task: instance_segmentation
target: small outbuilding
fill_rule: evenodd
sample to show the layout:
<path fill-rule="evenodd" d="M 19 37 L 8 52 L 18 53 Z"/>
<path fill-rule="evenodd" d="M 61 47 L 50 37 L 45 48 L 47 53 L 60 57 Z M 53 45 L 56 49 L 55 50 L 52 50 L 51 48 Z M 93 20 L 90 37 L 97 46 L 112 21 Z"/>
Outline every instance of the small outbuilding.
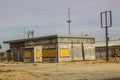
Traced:
<path fill-rule="evenodd" d="M 108 42 L 108 51 L 109 57 L 115 57 L 116 56 L 120 57 L 120 40 L 112 40 Z M 106 57 L 106 42 L 104 41 L 100 41 L 102 42 L 96 42 L 95 44 L 95 48 L 96 58 L 102 58 Z"/>
<path fill-rule="evenodd" d="M 11 56 L 11 60 L 25 62 L 56 62 L 72 61 L 87 60 L 95 60 L 95 37 L 89 36 L 82 36 L 66 35 L 51 35 L 49 36 L 39 37 L 35 38 L 23 39 L 16 40 L 4 41 L 4 43 L 8 43 L 10 46 L 10 50 L 8 54 L 12 55 Z"/>

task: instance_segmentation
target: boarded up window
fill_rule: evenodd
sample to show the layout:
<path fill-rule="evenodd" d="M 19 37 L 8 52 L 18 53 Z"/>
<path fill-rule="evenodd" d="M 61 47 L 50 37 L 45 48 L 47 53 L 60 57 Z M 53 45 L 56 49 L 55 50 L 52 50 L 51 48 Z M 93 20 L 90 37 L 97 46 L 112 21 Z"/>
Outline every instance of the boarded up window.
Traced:
<path fill-rule="evenodd" d="M 68 48 L 61 48 L 60 51 L 60 57 L 70 57 L 70 52 Z"/>
<path fill-rule="evenodd" d="M 29 50 L 25 50 L 24 58 L 25 57 L 26 58 L 30 58 L 30 51 Z"/>
<path fill-rule="evenodd" d="M 40 49 L 36 49 L 36 58 L 40 58 Z"/>
<path fill-rule="evenodd" d="M 46 49 L 41 52 L 43 53 L 42 56 L 44 58 L 55 58 L 57 56 L 57 52 L 56 49 Z"/>

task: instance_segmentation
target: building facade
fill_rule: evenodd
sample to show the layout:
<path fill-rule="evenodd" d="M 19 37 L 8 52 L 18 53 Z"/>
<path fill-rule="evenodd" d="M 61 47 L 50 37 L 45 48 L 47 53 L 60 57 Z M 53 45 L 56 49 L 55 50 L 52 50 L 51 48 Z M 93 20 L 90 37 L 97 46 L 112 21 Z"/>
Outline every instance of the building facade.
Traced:
<path fill-rule="evenodd" d="M 11 55 L 11 59 L 15 61 L 28 62 L 58 62 L 71 61 L 88 60 L 95 60 L 95 39 L 94 37 L 86 36 L 78 36 L 68 35 L 70 36 L 62 35 L 50 35 L 52 36 L 47 36 L 34 38 L 24 39 L 14 40 L 8 41 L 4 41 L 4 43 L 6 43 L 10 44 L 10 51 L 11 52 L 7 53 Z"/>
<path fill-rule="evenodd" d="M 108 44 L 108 51 L 109 57 L 116 57 L 114 56 L 119 57 L 120 57 L 120 40 L 111 40 L 113 41 L 109 41 Z M 95 44 L 95 48 L 96 58 L 101 58 L 106 57 L 106 42 L 104 41 L 100 41 L 102 42 L 96 42 Z"/>

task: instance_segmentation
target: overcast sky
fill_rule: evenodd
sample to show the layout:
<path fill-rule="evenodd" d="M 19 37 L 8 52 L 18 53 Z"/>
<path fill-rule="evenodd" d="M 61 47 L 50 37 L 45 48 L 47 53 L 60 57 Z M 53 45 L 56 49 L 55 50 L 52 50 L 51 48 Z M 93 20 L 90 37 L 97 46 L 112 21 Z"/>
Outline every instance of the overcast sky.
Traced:
<path fill-rule="evenodd" d="M 67 10 L 69 6 L 71 9 L 71 17 L 72 21 L 71 26 L 71 34 L 74 35 L 81 35 L 81 31 L 83 34 L 83 35 L 87 34 L 90 36 L 95 36 L 96 40 L 97 41 L 101 41 L 105 40 L 105 30 L 100 27 L 100 12 L 105 11 L 111 10 L 112 11 L 113 25 L 110 29 L 109 27 L 109 36 L 111 40 L 113 40 L 120 39 L 120 8 L 120 0 L 0 0 L 0 44 L 2 45 L 3 49 L 0 50 L 3 51 L 9 48 L 5 44 L 4 46 L 3 41 L 10 40 L 20 39 L 24 38 L 24 27 L 26 31 L 32 30 L 36 31 L 35 32 L 34 36 L 37 37 L 50 35 L 59 34 L 68 34 L 68 25 L 66 22 L 68 16 L 67 15 Z"/>

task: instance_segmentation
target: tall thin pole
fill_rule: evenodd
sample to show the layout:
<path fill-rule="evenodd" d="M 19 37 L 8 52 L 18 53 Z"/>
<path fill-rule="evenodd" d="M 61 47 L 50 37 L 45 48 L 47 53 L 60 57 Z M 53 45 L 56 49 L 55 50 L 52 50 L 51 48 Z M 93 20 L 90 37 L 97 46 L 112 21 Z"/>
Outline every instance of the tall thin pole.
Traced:
<path fill-rule="evenodd" d="M 107 63 L 109 60 L 108 47 L 108 40 L 109 42 L 108 33 L 108 28 L 111 27 L 112 27 L 112 16 L 111 11 L 104 11 L 106 12 L 101 12 L 100 16 L 101 16 L 101 28 L 105 28 L 106 38 L 106 59 Z M 103 24 L 103 20 L 102 19 L 103 19 L 102 16 L 104 13 L 105 15 L 105 25 Z M 108 17 L 110 17 L 110 18 L 108 21 Z M 110 23 L 107 22 L 109 21 L 110 19 Z M 109 15 L 109 16 L 106 15 L 110 14 Z"/>
<path fill-rule="evenodd" d="M 69 36 L 71 34 L 70 31 L 70 25 L 71 21 L 70 16 L 70 8 L 68 8 L 68 20 L 67 21 L 69 29 Z"/>
<path fill-rule="evenodd" d="M 106 61 L 108 62 L 109 61 L 108 48 L 108 27 L 106 27 Z"/>
<path fill-rule="evenodd" d="M 25 27 L 24 30 L 24 38 L 25 40 L 25 35 L 26 35 L 25 31 Z"/>
<path fill-rule="evenodd" d="M 70 8 L 68 8 L 68 19 L 70 20 Z M 69 22 L 69 36 L 70 34 L 70 21 Z"/>
<path fill-rule="evenodd" d="M 70 22 L 69 24 L 69 36 L 70 34 Z"/>
<path fill-rule="evenodd" d="M 106 61 L 108 62 L 109 61 L 108 48 L 108 33 L 107 20 L 107 12 L 105 12 L 105 24 L 106 28 L 105 26 L 106 32 Z"/>
<path fill-rule="evenodd" d="M 68 19 L 70 19 L 70 8 L 68 8 Z"/>

